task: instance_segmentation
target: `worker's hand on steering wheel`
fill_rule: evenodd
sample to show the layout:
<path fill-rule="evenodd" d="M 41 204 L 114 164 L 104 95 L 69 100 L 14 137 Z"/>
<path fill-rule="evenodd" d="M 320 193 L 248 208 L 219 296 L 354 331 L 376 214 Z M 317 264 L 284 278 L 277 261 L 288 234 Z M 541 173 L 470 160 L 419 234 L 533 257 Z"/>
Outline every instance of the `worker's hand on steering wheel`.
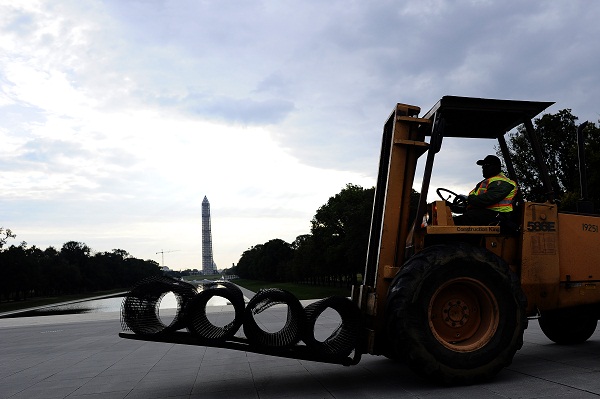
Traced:
<path fill-rule="evenodd" d="M 465 195 L 459 194 L 454 198 L 453 205 L 462 206 L 466 207 L 468 203 L 468 197 Z"/>
<path fill-rule="evenodd" d="M 464 213 L 466 210 L 468 203 L 468 197 L 464 195 L 457 195 L 450 206 L 451 211 L 455 213 Z"/>
<path fill-rule="evenodd" d="M 441 199 L 445 201 L 449 205 L 452 212 L 459 213 L 464 213 L 468 204 L 468 197 L 464 195 L 457 194 L 447 189 L 443 188 L 439 188 L 435 191 Z M 450 194 L 446 199 L 443 193 Z"/>

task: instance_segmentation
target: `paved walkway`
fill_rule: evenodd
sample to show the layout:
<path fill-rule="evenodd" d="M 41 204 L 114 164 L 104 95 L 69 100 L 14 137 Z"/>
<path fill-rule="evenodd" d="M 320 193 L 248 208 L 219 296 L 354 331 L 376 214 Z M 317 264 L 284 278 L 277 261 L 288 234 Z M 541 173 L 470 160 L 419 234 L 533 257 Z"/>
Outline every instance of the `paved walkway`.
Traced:
<path fill-rule="evenodd" d="M 495 398 L 560 398 L 564 399 L 597 398 L 600 394 L 600 331 L 584 344 L 570 347 L 555 345 L 543 336 L 536 321 L 531 321 L 525 336 L 525 346 L 517 354 L 512 365 L 500 373 L 492 382 L 474 386 L 446 388 L 430 384 L 411 373 L 404 364 L 381 357 L 365 355 L 359 365 L 348 367 L 272 357 L 223 349 L 126 340 L 117 336 L 121 330 L 118 313 L 65 316 L 50 316 L 0 320 L 0 398 L 46 398 L 94 399 L 103 398 L 151 399 L 156 398 L 365 398 Z M 270 317 L 283 319 L 286 311 L 274 309 Z M 212 312 L 231 313 L 231 306 L 215 307 Z M 329 329 L 327 320 L 318 328 Z"/>

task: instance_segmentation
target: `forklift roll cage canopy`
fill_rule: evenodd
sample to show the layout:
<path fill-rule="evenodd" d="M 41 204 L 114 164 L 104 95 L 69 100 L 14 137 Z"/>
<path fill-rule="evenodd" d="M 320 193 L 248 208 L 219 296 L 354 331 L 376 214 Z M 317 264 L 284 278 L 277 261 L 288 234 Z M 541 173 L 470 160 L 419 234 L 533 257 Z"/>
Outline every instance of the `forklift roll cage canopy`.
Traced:
<path fill-rule="evenodd" d="M 444 121 L 444 128 L 442 133 L 444 137 L 479 138 L 496 139 L 527 120 L 529 121 L 554 103 L 550 102 L 542 102 L 507 100 L 489 99 L 451 96 L 444 96 L 423 117 L 434 121 L 441 116 Z"/>
<path fill-rule="evenodd" d="M 555 102 L 544 102 L 490 99 L 452 96 L 443 96 L 422 118 L 432 120 L 433 128 L 425 134 L 431 137 L 423 178 L 421 193 L 416 220 L 421 220 L 424 214 L 435 154 L 440 151 L 443 137 L 489 139 L 497 139 L 499 143 L 508 173 L 512 179 L 516 181 L 516 174 L 510 158 L 508 148 L 504 136 L 507 132 L 520 125 L 524 124 L 545 189 L 548 201 L 554 202 L 554 193 L 538 139 L 533 128 L 532 119 Z M 516 201 L 521 201 L 519 193 Z"/>
<path fill-rule="evenodd" d="M 424 134 L 431 137 L 424 170 L 419 202 L 416 214 L 416 220 L 421 220 L 425 213 L 427 197 L 433 169 L 435 154 L 440 151 L 443 137 L 487 139 L 497 139 L 501 150 L 509 177 L 516 181 L 516 175 L 504 136 L 507 132 L 520 125 L 524 124 L 542 180 L 548 201 L 554 202 L 554 193 L 551 182 L 543 156 L 540 144 L 534 130 L 531 120 L 555 102 L 542 102 L 476 98 L 452 96 L 443 96 L 422 118 L 432 120 L 432 128 Z M 515 203 L 522 202 L 521 192 L 518 192 Z"/>

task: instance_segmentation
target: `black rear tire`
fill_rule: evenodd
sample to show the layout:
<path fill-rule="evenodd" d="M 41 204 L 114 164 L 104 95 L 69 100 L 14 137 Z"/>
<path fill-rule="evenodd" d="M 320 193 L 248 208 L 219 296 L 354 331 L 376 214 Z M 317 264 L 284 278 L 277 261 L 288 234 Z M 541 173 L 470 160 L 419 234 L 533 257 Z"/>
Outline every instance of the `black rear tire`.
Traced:
<path fill-rule="evenodd" d="M 387 332 L 394 354 L 404 359 L 412 370 L 423 377 L 445 384 L 468 384 L 488 380 L 511 363 L 515 353 L 523 345 L 523 332 L 527 325 L 525 297 L 522 292 L 517 277 L 511 272 L 504 261 L 487 250 L 461 243 L 454 245 L 440 245 L 429 247 L 407 261 L 390 286 L 387 307 Z"/>
<path fill-rule="evenodd" d="M 539 319 L 539 325 L 546 337 L 556 343 L 565 345 L 578 344 L 585 342 L 592 336 L 596 329 L 598 321 L 598 316 L 589 309 L 561 309 L 556 311 L 542 312 Z"/>

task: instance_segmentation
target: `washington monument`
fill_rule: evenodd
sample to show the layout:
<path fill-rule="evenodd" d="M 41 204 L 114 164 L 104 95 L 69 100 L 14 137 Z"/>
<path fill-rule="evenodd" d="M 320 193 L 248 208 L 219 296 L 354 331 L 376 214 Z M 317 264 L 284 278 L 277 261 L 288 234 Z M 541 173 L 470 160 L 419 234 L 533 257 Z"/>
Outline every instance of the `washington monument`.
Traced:
<path fill-rule="evenodd" d="M 202 203 L 202 273 L 205 275 L 211 275 L 216 273 L 216 266 L 213 259 L 213 257 L 211 227 L 210 206 L 209 202 L 206 196 L 205 196 Z"/>

